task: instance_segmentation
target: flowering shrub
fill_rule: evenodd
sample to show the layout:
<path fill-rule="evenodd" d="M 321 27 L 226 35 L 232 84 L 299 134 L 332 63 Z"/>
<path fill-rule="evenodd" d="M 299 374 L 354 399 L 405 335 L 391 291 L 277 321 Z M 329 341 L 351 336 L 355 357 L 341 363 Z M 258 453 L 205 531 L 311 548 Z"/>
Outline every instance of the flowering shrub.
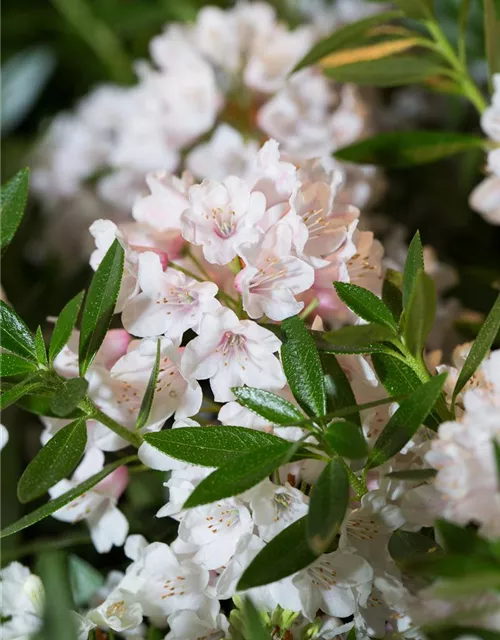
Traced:
<path fill-rule="evenodd" d="M 294 67 L 317 63 L 346 80 L 383 77 L 390 85 L 401 71 L 425 79 L 440 73 L 426 57 L 389 57 L 416 45 L 396 40 L 361 42 L 356 63 L 338 42 L 401 16 L 396 12 L 372 15 L 319 41 L 309 26 L 288 32 L 264 4 L 255 3 L 225 12 L 206 7 L 192 28 L 171 27 L 151 45 L 157 69 L 143 68 L 139 85 L 127 90 L 102 89 L 75 114 L 55 121 L 49 134 L 54 154 L 34 171 L 34 183 L 54 202 L 77 196 L 93 173 L 98 198 L 114 193 L 116 206 L 131 209 L 132 217 L 92 221 L 91 283 L 60 311 L 47 342 L 40 326 L 34 334 L 10 304 L 1 301 L 1 409 L 14 405 L 41 417 L 41 448 L 24 470 L 16 488 L 20 502 L 29 503 L 48 493 L 50 498 L 2 530 L 1 537 L 14 535 L 49 517 L 87 530 L 97 554 L 113 554 L 107 578 L 81 558 L 53 550 L 40 554 L 34 573 L 16 560 L 1 569 L 1 630 L 6 640 L 43 636 L 57 639 L 122 638 L 285 640 L 392 638 L 497 638 L 500 631 L 500 351 L 492 348 L 500 328 L 500 295 L 471 343 L 456 346 L 449 361 L 430 348 L 432 331 L 449 308 L 440 295 L 451 279 L 416 233 L 404 254 L 385 257 L 383 247 L 366 228 L 346 168 L 331 161 L 337 117 L 343 135 L 357 117 L 357 90 L 347 85 L 337 88 L 341 106 L 333 110 L 332 87 L 318 70 L 300 70 L 286 81 Z M 420 140 L 383 134 L 350 146 L 339 153 L 348 160 L 397 164 L 449 155 L 466 146 L 484 146 L 484 140 L 445 133 L 441 147 L 431 131 Z M 223 107 L 214 69 L 222 74 L 227 97 L 249 100 L 262 132 L 277 136 L 260 144 L 243 138 L 250 132 L 219 125 L 210 140 L 197 144 L 185 157 L 186 172 L 174 175 L 186 150 L 213 127 Z M 399 3 L 434 36 L 436 52 L 452 63 L 464 93 L 480 111 L 484 99 L 433 19 L 427 0 Z M 23 170 L 2 187 L 2 251 L 10 244 L 23 215 L 28 189 L 28 170 Z M 152 498 L 161 533 L 126 502 L 129 491 L 138 477 L 161 478 L 161 490 Z M 496 141 L 497 94 L 481 119 L 484 130 Z M 497 201 L 481 210 L 492 222 Z M 57 538 L 53 547 L 71 546 L 71 538 Z M 313 114 L 296 106 L 307 100 Z"/>

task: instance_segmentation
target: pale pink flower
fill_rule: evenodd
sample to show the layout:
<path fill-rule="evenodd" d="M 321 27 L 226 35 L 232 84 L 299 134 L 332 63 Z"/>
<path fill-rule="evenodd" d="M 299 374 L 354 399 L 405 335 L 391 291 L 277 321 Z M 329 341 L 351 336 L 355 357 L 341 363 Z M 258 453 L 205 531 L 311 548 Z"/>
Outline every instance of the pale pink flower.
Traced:
<path fill-rule="evenodd" d="M 258 241 L 260 233 L 256 225 L 265 213 L 266 203 L 264 195 L 258 192 L 251 193 L 244 181 L 236 177 L 229 177 L 221 183 L 204 179 L 203 184 L 191 186 L 188 193 L 190 206 L 181 216 L 181 225 L 184 238 L 191 243 L 202 246 L 204 255 L 209 262 L 223 265 L 229 263 L 238 253 L 239 247 L 244 243 L 254 243 Z"/>
<path fill-rule="evenodd" d="M 246 385 L 266 389 L 278 389 L 283 387 L 286 382 L 280 362 L 274 355 L 280 348 L 281 342 L 273 333 L 251 321 L 240 321 L 234 312 L 222 307 L 218 312 L 204 317 L 200 323 L 199 336 L 187 344 L 182 357 L 181 368 L 186 378 L 210 379 L 210 384 L 216 401 L 229 401 L 234 399 L 230 387 Z"/>
<path fill-rule="evenodd" d="M 187 195 L 188 190 L 193 182 L 192 177 L 185 172 L 180 179 L 165 171 L 157 171 L 146 175 L 146 181 L 150 190 L 150 194 L 137 200 L 133 208 L 133 217 L 139 222 L 146 223 L 158 231 L 164 231 L 170 229 L 180 229 L 180 219 L 183 212 L 189 205 Z"/>
<path fill-rule="evenodd" d="M 276 140 L 268 140 L 260 149 L 248 171 L 245 180 L 251 187 L 252 191 L 260 191 L 265 195 L 266 201 L 266 207 L 269 208 L 281 203 L 287 203 L 292 194 L 297 187 L 297 171 L 295 166 L 289 162 L 283 161 L 280 156 L 279 145 Z"/>
<path fill-rule="evenodd" d="M 159 257 L 150 251 L 141 255 L 139 259 L 138 280 L 142 292 L 125 305 L 122 316 L 122 322 L 129 332 L 140 337 L 151 337 L 163 334 L 172 339 L 180 338 L 186 330 L 192 328 L 196 329 L 204 313 L 211 313 L 220 307 L 220 303 L 215 299 L 218 289 L 213 282 L 199 282 L 172 268 L 163 271 Z"/>

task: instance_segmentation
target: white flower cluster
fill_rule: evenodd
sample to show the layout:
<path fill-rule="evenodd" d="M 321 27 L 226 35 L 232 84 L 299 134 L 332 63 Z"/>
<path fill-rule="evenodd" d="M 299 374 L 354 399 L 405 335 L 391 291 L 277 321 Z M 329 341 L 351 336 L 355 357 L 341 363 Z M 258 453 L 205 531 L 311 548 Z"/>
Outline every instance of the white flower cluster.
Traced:
<path fill-rule="evenodd" d="M 56 115 L 39 149 L 31 185 L 47 207 L 71 215 L 73 228 L 77 213 L 87 225 L 92 219 L 111 217 L 122 220 L 145 187 L 145 175 L 159 168 L 169 171 L 187 169 L 198 178 L 224 179 L 228 175 L 245 176 L 257 153 L 261 141 L 270 136 L 280 142 L 282 151 L 294 161 L 330 155 L 332 151 L 367 134 L 372 126 L 368 107 L 354 85 L 338 85 L 326 79 L 319 69 L 310 68 L 288 77 L 294 66 L 321 35 L 317 27 L 309 24 L 292 30 L 277 20 L 273 7 L 263 2 L 240 2 L 230 11 L 208 6 L 201 9 L 195 23 L 187 26 L 172 24 L 150 42 L 151 63 L 141 62 L 136 67 L 139 80 L 133 87 L 102 86 L 85 98 L 74 112 Z M 363 208 L 373 194 L 378 180 L 374 167 L 348 166 L 345 200 Z"/>
<path fill-rule="evenodd" d="M 487 170 L 489 174 L 474 190 L 470 197 L 470 206 L 482 215 L 487 222 L 496 225 L 500 225 L 500 148 L 493 148 L 487 154 Z M 493 75 L 494 91 L 492 98 L 492 103 L 483 113 L 481 119 L 481 127 L 491 141 L 495 146 L 500 145 L 500 74 Z"/>

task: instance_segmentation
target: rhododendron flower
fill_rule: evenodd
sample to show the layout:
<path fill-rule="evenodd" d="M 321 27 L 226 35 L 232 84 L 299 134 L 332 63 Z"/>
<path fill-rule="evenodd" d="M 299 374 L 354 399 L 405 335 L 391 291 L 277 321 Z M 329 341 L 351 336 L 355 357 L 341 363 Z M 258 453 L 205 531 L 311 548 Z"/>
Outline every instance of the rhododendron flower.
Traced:
<path fill-rule="evenodd" d="M 264 314 L 273 320 L 279 321 L 296 314 L 300 312 L 304 304 L 295 300 L 295 294 L 305 291 L 311 287 L 314 281 L 314 271 L 312 267 L 302 260 L 290 254 L 292 247 L 292 233 L 291 228 L 283 223 L 277 223 L 268 231 L 259 245 L 253 247 L 241 246 L 240 252 L 246 263 L 246 267 L 239 272 L 235 280 L 235 287 L 242 293 L 244 309 L 251 318 L 259 318 Z"/>
<path fill-rule="evenodd" d="M 256 192 L 251 193 L 246 183 L 237 177 L 229 177 L 221 183 L 205 179 L 201 185 L 194 185 L 188 190 L 189 208 L 181 215 L 181 225 L 184 238 L 191 243 L 202 246 L 204 256 L 209 262 L 223 265 L 229 263 L 237 254 L 242 243 L 257 242 L 260 234 L 256 224 L 265 213 L 266 201 L 262 193 Z"/>
<path fill-rule="evenodd" d="M 173 340 L 179 339 L 187 329 L 197 328 L 204 313 L 211 313 L 220 307 L 220 303 L 215 299 L 218 289 L 213 282 L 199 282 L 172 268 L 163 271 L 159 257 L 150 251 L 139 256 L 138 280 L 141 292 L 125 305 L 122 316 L 123 325 L 131 333 L 140 337 L 150 337 L 164 334 Z"/>
<path fill-rule="evenodd" d="M 180 179 L 165 171 L 157 171 L 146 175 L 146 181 L 150 190 L 150 194 L 138 199 L 135 203 L 133 209 L 133 218 L 139 222 L 146 223 L 158 231 L 164 231 L 170 229 L 180 229 L 180 220 L 182 212 L 189 206 L 187 192 L 194 180 L 186 172 Z"/>
<path fill-rule="evenodd" d="M 1 589 L 0 608 L 0 632 L 3 640 L 20 640 L 27 639 L 38 632 L 42 628 L 45 602 L 45 594 L 43 584 L 39 577 L 31 573 L 29 569 L 18 562 L 12 562 L 0 570 L 0 585 Z"/>
<path fill-rule="evenodd" d="M 294 522 L 307 514 L 308 510 L 308 499 L 303 492 L 291 487 L 289 483 L 285 483 L 284 486 L 276 485 L 266 479 L 249 492 L 250 498 L 250 506 L 252 510 L 254 522 L 258 529 L 260 538 L 265 541 L 269 541 Z"/>
<path fill-rule="evenodd" d="M 199 336 L 188 343 L 182 356 L 181 369 L 188 378 L 209 379 L 215 400 L 224 402 L 235 399 L 230 387 L 245 385 L 267 389 L 278 389 L 283 387 L 286 381 L 279 361 L 273 354 L 279 350 L 281 342 L 273 333 L 253 322 L 246 320 L 240 321 L 234 312 L 222 307 L 218 312 L 204 317 L 200 323 Z"/>

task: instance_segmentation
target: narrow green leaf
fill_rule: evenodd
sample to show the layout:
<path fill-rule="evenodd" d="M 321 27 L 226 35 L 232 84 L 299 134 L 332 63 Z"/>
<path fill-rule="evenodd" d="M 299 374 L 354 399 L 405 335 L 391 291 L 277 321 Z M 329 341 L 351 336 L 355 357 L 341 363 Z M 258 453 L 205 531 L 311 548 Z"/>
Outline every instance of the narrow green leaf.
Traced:
<path fill-rule="evenodd" d="M 438 472 L 434 469 L 428 469 L 417 469 L 396 471 L 386 474 L 386 477 L 402 480 L 415 481 L 423 481 L 434 478 Z"/>
<path fill-rule="evenodd" d="M 91 564 L 76 555 L 70 554 L 68 560 L 70 581 L 72 594 L 76 607 L 82 607 L 88 603 L 91 597 L 95 595 L 98 590 L 104 585 L 105 581 L 101 573 L 94 568 Z"/>
<path fill-rule="evenodd" d="M 83 378 L 70 378 L 63 383 L 55 392 L 51 404 L 51 408 L 55 415 L 59 417 L 65 417 L 77 409 L 77 406 L 81 400 L 85 397 L 89 383 Z"/>
<path fill-rule="evenodd" d="M 429 414 L 440 396 L 443 385 L 447 374 L 441 374 L 432 378 L 412 393 L 410 397 L 400 403 L 399 407 L 389 420 L 376 442 L 370 454 L 366 467 L 370 469 L 380 465 L 398 453 L 413 436 Z"/>
<path fill-rule="evenodd" d="M 267 420 L 272 424 L 289 425 L 304 419 L 304 414 L 294 405 L 290 402 L 271 392 L 251 387 L 233 387 L 232 391 L 235 396 L 238 403 Z"/>
<path fill-rule="evenodd" d="M 497 475 L 497 485 L 500 490 L 500 444 L 498 440 L 494 439 L 493 442 L 494 451 Z"/>
<path fill-rule="evenodd" d="M 433 0 L 395 0 L 395 1 L 408 18 L 419 20 L 427 20 L 433 18 Z"/>
<path fill-rule="evenodd" d="M 282 440 L 283 444 L 275 446 L 268 446 L 238 456 L 221 466 L 201 482 L 194 490 L 183 506 L 184 509 L 191 508 L 241 494 L 254 486 L 266 478 L 276 469 L 286 462 L 291 449 L 290 443 Z"/>
<path fill-rule="evenodd" d="M 36 361 L 36 352 L 34 339 L 32 334 L 22 319 L 16 314 L 14 310 L 0 299 L 0 323 L 1 327 L 0 340 L 0 346 L 4 349 L 26 358 Z"/>
<path fill-rule="evenodd" d="M 37 370 L 37 365 L 31 361 L 25 359 L 14 354 L 5 352 L 0 352 L 0 376 L 3 378 L 32 372 Z"/>
<path fill-rule="evenodd" d="M 396 530 L 389 539 L 388 548 L 391 557 L 397 562 L 405 562 L 415 557 L 423 554 L 441 552 L 439 545 L 429 537 L 419 533 L 400 530 Z"/>
<path fill-rule="evenodd" d="M 408 557 L 403 566 L 406 572 L 416 573 L 420 575 L 429 576 L 437 578 L 451 578 L 460 577 L 466 579 L 472 574 L 494 574 L 500 581 L 500 566 L 490 558 L 467 554 L 438 553 L 434 553 L 418 556 Z"/>
<path fill-rule="evenodd" d="M 307 515 L 290 525 L 283 531 L 271 540 L 256 556 L 244 572 L 237 586 L 238 591 L 269 584 L 293 574 L 313 563 L 317 557 L 311 550 L 307 541 Z"/>
<path fill-rule="evenodd" d="M 326 412 L 326 394 L 324 385 L 323 374 L 320 357 L 313 338 L 307 329 L 303 321 L 296 315 L 283 321 L 281 327 L 283 335 L 283 343 L 281 349 L 281 358 L 285 374 L 289 385 L 295 398 L 306 413 L 311 416 L 323 416 Z"/>
<path fill-rule="evenodd" d="M 346 326 L 340 329 L 328 332 L 314 332 L 314 336 L 317 341 L 319 350 L 338 354 L 367 354 L 380 352 L 385 353 L 388 351 L 388 347 L 380 343 L 394 339 L 394 331 L 386 327 L 376 324 L 370 323 L 365 325 Z"/>
<path fill-rule="evenodd" d="M 81 324 L 79 348 L 79 358 L 80 376 L 84 375 L 93 360 L 103 341 L 112 319 L 121 284 L 124 262 L 124 250 L 116 239 L 109 249 L 93 277 L 85 302 Z"/>
<path fill-rule="evenodd" d="M 164 453 L 174 458 L 196 465 L 211 467 L 219 467 L 225 465 L 231 458 L 265 448 L 288 447 L 290 443 L 274 435 L 243 427 L 233 426 L 210 426 L 202 429 L 195 427 L 185 427 L 173 429 L 167 429 L 159 432 L 145 434 L 144 439 L 147 443 Z"/>
<path fill-rule="evenodd" d="M 294 72 L 311 65 L 322 59 L 329 54 L 343 49 L 356 44 L 360 43 L 372 27 L 375 27 L 381 24 L 386 24 L 390 21 L 404 16 L 401 11 L 388 11 L 386 12 L 381 12 L 358 21 L 344 26 L 336 30 L 332 34 L 316 43 L 294 68 Z"/>
<path fill-rule="evenodd" d="M 150 414 L 156 388 L 160 365 L 160 338 L 157 341 L 157 348 L 155 361 L 141 404 L 136 422 L 136 429 L 141 429 L 146 424 Z"/>
<path fill-rule="evenodd" d="M 267 629 L 262 617 L 249 597 L 243 598 L 242 609 L 243 620 L 245 635 L 245 640 L 270 640 L 271 636 L 270 633 L 270 629 Z"/>
<path fill-rule="evenodd" d="M 477 530 L 460 526 L 442 519 L 438 519 L 435 523 L 435 528 L 436 536 L 441 543 L 446 552 L 456 554 L 477 555 L 490 556 L 489 544 L 478 536 Z"/>
<path fill-rule="evenodd" d="M 307 518 L 307 538 L 312 551 L 317 555 L 325 553 L 335 539 L 344 519 L 349 500 L 349 480 L 346 472 L 341 462 L 337 459 L 329 462 L 320 475 L 313 488 L 310 500 L 310 506 Z"/>
<path fill-rule="evenodd" d="M 407 346 L 413 355 L 420 357 L 425 346 L 426 340 L 432 328 L 435 317 L 437 301 L 435 284 L 433 279 L 423 271 L 421 269 L 417 274 L 415 280 L 413 290 L 404 313 L 403 330 L 403 335 Z"/>
<path fill-rule="evenodd" d="M 484 12 L 484 27 L 486 50 L 486 55 L 488 63 L 489 74 L 491 78 L 495 74 L 500 72 L 500 6 L 496 0 L 483 0 Z"/>
<path fill-rule="evenodd" d="M 335 153 L 336 158 L 344 161 L 356 163 L 381 165 L 390 168 L 399 168 L 430 163 L 471 149 L 485 148 L 485 139 L 480 137 L 456 132 L 438 131 L 420 131 L 403 131 L 383 133 L 339 149 Z"/>
<path fill-rule="evenodd" d="M 30 377 L 15 385 L 3 391 L 0 397 L 0 410 L 4 410 L 16 402 L 23 396 L 32 392 L 39 391 L 44 385 L 42 381 L 38 377 L 36 373 L 34 377 Z"/>
<path fill-rule="evenodd" d="M 417 231 L 414 236 L 409 246 L 407 256 L 405 263 L 403 278 L 403 306 L 405 310 L 407 307 L 413 290 L 417 275 L 420 270 L 425 271 L 424 266 L 423 249 L 419 231 Z"/>
<path fill-rule="evenodd" d="M 66 554 L 60 551 L 47 551 L 40 555 L 36 564 L 36 572 L 40 577 L 44 585 L 45 601 L 44 621 L 42 631 L 42 636 L 51 640 L 77 640 L 77 632 L 75 620 L 72 611 L 74 607 L 69 580 Z"/>
<path fill-rule="evenodd" d="M 23 504 L 40 497 L 60 480 L 69 476 L 79 463 L 84 453 L 87 441 L 86 420 L 82 418 L 67 425 L 55 434 L 28 465 L 24 471 L 18 484 L 17 491 L 18 498 Z"/>
<path fill-rule="evenodd" d="M 497 334 L 500 329 L 500 294 L 496 300 L 490 312 L 486 318 L 469 352 L 465 362 L 459 375 L 453 393 L 453 402 L 480 365 L 490 349 Z"/>
<path fill-rule="evenodd" d="M 328 444 L 338 455 L 352 459 L 359 459 L 368 455 L 368 447 L 360 427 L 352 422 L 339 420 L 331 423 L 325 432 L 324 437 Z"/>
<path fill-rule="evenodd" d="M 45 343 L 42 331 L 39 325 L 35 334 L 35 348 L 38 361 L 41 365 L 48 367 L 48 363 L 47 354 Z"/>
<path fill-rule="evenodd" d="M 67 492 L 56 498 L 46 503 L 37 509 L 0 531 L 0 539 L 14 534 L 38 522 L 47 517 L 91 489 L 102 480 L 119 467 L 125 465 L 130 462 L 137 460 L 137 456 L 133 455 L 115 461 L 107 465 L 99 472 Z"/>
<path fill-rule="evenodd" d="M 397 326 L 394 317 L 389 309 L 382 300 L 370 291 L 356 285 L 342 282 L 334 282 L 335 289 L 340 299 L 357 315 L 366 321 L 385 326 L 397 332 Z"/>
<path fill-rule="evenodd" d="M 346 640 L 356 640 L 357 636 L 356 635 L 356 630 L 353 626 L 347 635 L 347 636 Z"/>
<path fill-rule="evenodd" d="M 58 354 L 67 343 L 76 324 L 85 291 L 81 291 L 69 302 L 66 305 L 61 312 L 55 324 L 49 348 L 49 358 L 51 364 Z"/>
<path fill-rule="evenodd" d="M 38 392 L 36 392 L 25 395 L 18 399 L 17 406 L 27 411 L 36 415 L 55 418 L 58 417 L 51 408 L 53 393 L 49 393 L 46 389 L 42 389 Z M 76 419 L 85 415 L 82 411 L 77 409 L 64 417 L 67 419 Z"/>
<path fill-rule="evenodd" d="M 391 269 L 387 269 L 384 280 L 382 290 L 382 299 L 395 317 L 398 321 L 401 315 L 403 306 L 402 303 L 402 296 L 403 278 L 401 273 Z"/>
<path fill-rule="evenodd" d="M 24 214 L 26 204 L 28 195 L 29 173 L 29 169 L 25 168 L 21 170 L 5 184 L 1 187 L 0 196 L 0 247 L 2 252 L 6 249 L 14 237 Z"/>
<path fill-rule="evenodd" d="M 320 356 L 323 369 L 327 402 L 327 412 L 331 413 L 337 410 L 355 406 L 357 403 L 348 378 L 334 354 L 321 351 Z M 361 421 L 359 412 L 351 414 L 354 422 L 361 426 Z"/>
<path fill-rule="evenodd" d="M 388 87 L 401 86 L 423 82 L 429 78 L 441 75 L 444 70 L 435 61 L 424 56 L 400 56 L 358 62 L 323 70 L 326 76 L 340 82 L 352 82 L 362 86 Z"/>

